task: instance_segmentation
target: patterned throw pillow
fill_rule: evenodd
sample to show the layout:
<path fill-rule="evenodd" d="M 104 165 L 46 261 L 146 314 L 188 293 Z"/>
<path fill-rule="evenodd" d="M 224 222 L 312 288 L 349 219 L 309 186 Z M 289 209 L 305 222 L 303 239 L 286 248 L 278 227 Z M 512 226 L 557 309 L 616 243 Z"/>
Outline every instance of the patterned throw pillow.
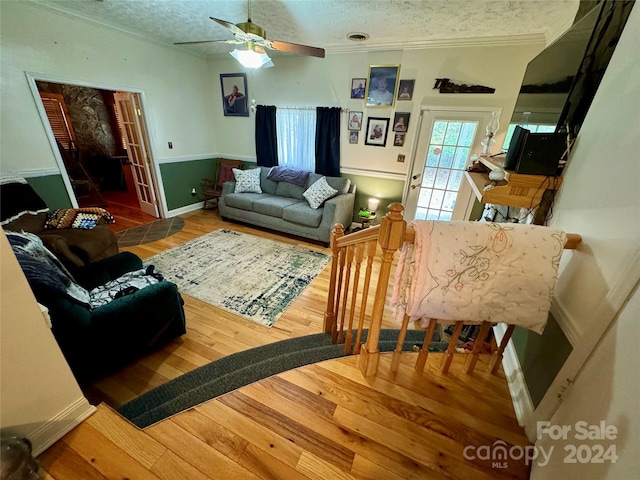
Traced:
<path fill-rule="evenodd" d="M 260 184 L 260 169 L 241 170 L 234 168 L 233 171 L 236 181 L 234 193 L 263 193 Z"/>
<path fill-rule="evenodd" d="M 113 216 L 105 209 L 98 207 L 84 207 L 80 208 L 58 209 L 48 214 L 44 227 L 46 229 L 65 229 L 69 228 L 84 229 L 94 229 L 101 219 L 106 223 L 115 223 Z"/>
<path fill-rule="evenodd" d="M 326 178 L 323 176 L 306 190 L 303 194 L 312 209 L 318 209 L 326 200 L 331 198 L 339 192 L 330 186 L 327 182 Z"/>

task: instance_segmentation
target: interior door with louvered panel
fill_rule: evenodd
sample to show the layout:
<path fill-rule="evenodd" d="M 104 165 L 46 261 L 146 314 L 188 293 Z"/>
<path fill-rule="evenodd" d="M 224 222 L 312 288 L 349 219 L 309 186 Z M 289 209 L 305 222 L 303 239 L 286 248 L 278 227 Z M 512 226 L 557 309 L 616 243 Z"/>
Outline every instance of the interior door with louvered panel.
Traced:
<path fill-rule="evenodd" d="M 144 128 L 141 105 L 138 94 L 127 92 L 118 92 L 114 94 L 116 106 L 127 148 L 127 155 L 132 168 L 134 182 L 141 210 L 148 214 L 159 218 L 157 198 L 155 192 L 151 166 L 151 161 L 148 148 L 146 132 Z"/>

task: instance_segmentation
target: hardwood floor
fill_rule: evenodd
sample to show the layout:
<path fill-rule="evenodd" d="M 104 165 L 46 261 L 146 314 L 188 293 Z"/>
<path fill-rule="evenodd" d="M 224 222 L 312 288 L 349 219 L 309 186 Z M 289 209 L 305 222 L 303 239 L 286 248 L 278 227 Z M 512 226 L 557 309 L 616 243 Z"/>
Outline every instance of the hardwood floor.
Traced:
<path fill-rule="evenodd" d="M 165 479 L 383 479 L 477 478 L 481 479 L 528 478 L 529 470 L 524 461 L 508 460 L 507 468 L 492 468 L 491 461 L 466 460 L 462 451 L 466 445 L 491 447 L 499 439 L 510 445 L 527 446 L 529 442 L 516 421 L 504 374 L 489 376 L 484 359 L 472 376 L 463 374 L 464 355 L 456 357 L 450 373 L 444 377 L 437 370 L 441 354 L 431 354 L 424 374 L 414 372 L 415 353 L 404 353 L 399 373 L 389 374 L 390 355 L 382 354 L 378 376 L 370 379 L 362 377 L 355 357 L 332 360 L 286 372 L 231 392 L 141 431 L 129 423 L 111 409 L 160 384 L 225 355 L 278 340 L 321 332 L 329 278 L 328 267 L 302 294 L 271 329 L 266 328 L 184 295 L 188 334 L 121 371 L 85 387 L 87 398 L 99 406 L 98 411 L 39 457 L 47 479 L 140 478 Z M 157 242 L 126 248 L 144 258 L 218 228 L 229 228 L 330 253 L 324 246 L 221 220 L 215 210 L 201 210 L 185 215 L 185 226 L 181 232 Z M 384 328 L 397 328 L 388 310 L 383 321 Z"/>

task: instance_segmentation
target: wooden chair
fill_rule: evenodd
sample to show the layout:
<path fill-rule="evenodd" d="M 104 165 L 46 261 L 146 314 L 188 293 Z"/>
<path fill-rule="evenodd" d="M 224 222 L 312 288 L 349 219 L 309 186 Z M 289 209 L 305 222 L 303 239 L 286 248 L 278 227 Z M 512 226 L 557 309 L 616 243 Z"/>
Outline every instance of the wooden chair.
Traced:
<path fill-rule="evenodd" d="M 217 162 L 217 166 L 214 180 L 206 178 L 202 178 L 202 186 L 204 199 L 203 204 L 203 209 L 216 208 L 217 206 L 219 197 L 221 196 L 223 184 L 228 181 L 233 181 L 235 178 L 232 169 L 237 168 L 241 169 L 243 165 L 243 161 L 235 160 L 221 159 Z"/>

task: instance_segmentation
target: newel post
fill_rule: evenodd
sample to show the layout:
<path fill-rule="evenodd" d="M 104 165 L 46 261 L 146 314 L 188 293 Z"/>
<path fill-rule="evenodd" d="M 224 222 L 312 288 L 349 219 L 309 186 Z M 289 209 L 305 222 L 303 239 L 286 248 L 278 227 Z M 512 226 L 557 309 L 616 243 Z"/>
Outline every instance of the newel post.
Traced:
<path fill-rule="evenodd" d="M 380 354 L 378 346 L 384 308 L 390 276 L 391 266 L 395 252 L 403 245 L 406 228 L 406 224 L 401 213 L 405 209 L 401 203 L 393 203 L 388 207 L 389 212 L 382 218 L 379 233 L 378 242 L 382 251 L 381 265 L 372 313 L 371 324 L 366 342 L 362 348 L 359 360 L 360 369 L 365 376 L 370 376 L 376 374 Z"/>
<path fill-rule="evenodd" d="M 339 260 L 339 249 L 337 245 L 337 240 L 344 235 L 344 227 L 339 223 L 334 225 L 331 233 L 330 242 L 330 246 L 332 250 L 332 254 L 333 258 L 331 264 L 331 272 L 326 310 L 324 316 L 324 323 L 323 328 L 324 332 L 332 334 L 332 341 L 336 328 L 336 321 L 335 302 L 337 282 L 337 271 Z"/>

